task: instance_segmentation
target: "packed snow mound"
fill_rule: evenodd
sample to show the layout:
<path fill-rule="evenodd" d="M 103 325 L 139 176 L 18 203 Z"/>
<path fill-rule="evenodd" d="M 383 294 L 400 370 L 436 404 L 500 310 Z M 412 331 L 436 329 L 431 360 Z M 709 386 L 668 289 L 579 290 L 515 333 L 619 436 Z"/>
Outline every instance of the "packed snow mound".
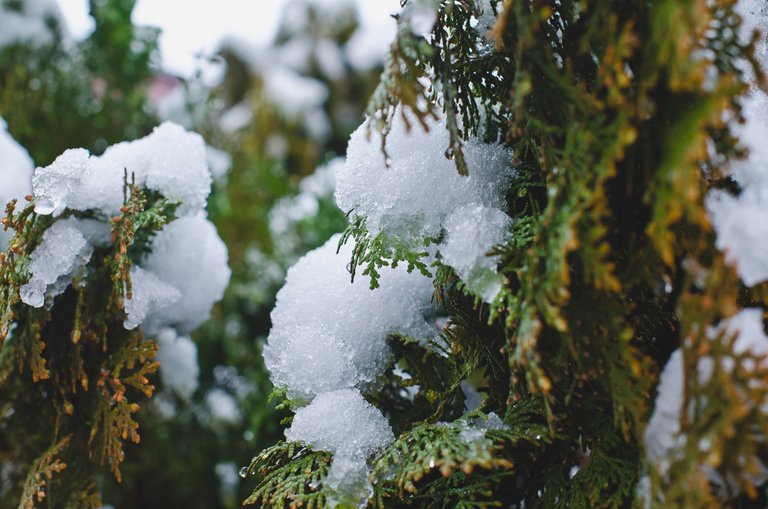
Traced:
<path fill-rule="evenodd" d="M 173 326 L 183 333 L 190 332 L 209 319 L 212 305 L 221 299 L 228 284 L 231 273 L 227 263 L 228 256 L 226 246 L 218 235 L 214 225 L 207 219 L 204 213 L 200 212 L 194 215 L 182 217 L 169 223 L 153 239 L 151 251 L 141 263 L 142 267 L 153 274 L 162 282 L 178 290 L 180 297 L 176 300 L 163 307 L 150 309 L 146 317 L 144 328 L 150 333 L 166 326 Z"/>
<path fill-rule="evenodd" d="M 424 339 L 433 339 L 438 332 L 425 317 L 433 312 L 432 296 L 433 286 L 430 279 L 416 272 L 408 273 L 404 267 L 382 269 L 379 289 L 371 290 L 364 277 L 351 282 L 347 266 L 352 254 L 353 245 L 349 242 L 336 254 L 340 235 L 335 235 L 321 247 L 307 254 L 288 270 L 286 283 L 278 293 L 276 305 L 271 314 L 272 326 L 264 353 L 265 360 L 275 385 L 287 387 L 290 398 L 307 399 L 330 390 L 363 386 L 374 381 L 385 369 L 389 351 L 386 340 L 390 333 L 401 333 Z"/>
<path fill-rule="evenodd" d="M 188 337 L 178 335 L 174 329 L 164 328 L 157 335 L 158 351 L 156 359 L 160 364 L 160 376 L 164 387 L 174 392 L 184 399 L 188 400 L 199 386 L 199 371 L 197 345 Z"/>
<path fill-rule="evenodd" d="M 158 192 L 167 198 L 180 203 L 177 214 L 181 216 L 195 213 L 204 209 L 211 185 L 211 175 L 208 167 L 206 147 L 202 137 L 170 122 L 158 126 L 149 136 L 135 141 L 119 143 L 108 148 L 102 156 L 91 156 L 85 149 L 71 149 L 66 151 L 47 167 L 36 169 L 33 179 L 33 188 L 36 206 L 35 211 L 40 214 L 60 213 L 66 208 L 80 211 L 95 210 L 108 217 L 118 214 L 124 200 L 123 184 L 125 171 L 130 179 L 133 174 L 137 185 Z"/>
<path fill-rule="evenodd" d="M 412 119 L 409 131 L 398 107 L 386 140 L 386 150 L 390 158 L 388 162 L 381 150 L 381 135 L 366 122 L 353 133 L 348 146 L 346 164 L 336 172 L 336 202 L 343 211 L 367 218 L 367 228 L 374 234 L 381 232 L 409 244 L 419 244 L 426 238 L 433 238 L 439 235 L 446 219 L 460 203 L 466 206 L 481 206 L 506 210 L 505 193 L 514 174 L 511 166 L 512 150 L 503 146 L 484 143 L 474 138 L 464 142 L 463 151 L 470 175 L 466 177 L 458 174 L 454 161 L 445 155 L 450 144 L 449 135 L 443 119 L 429 122 L 429 130 L 425 131 Z"/>
<path fill-rule="evenodd" d="M 459 276 L 471 291 L 488 302 L 492 302 L 502 288 L 503 276 L 497 273 L 496 268 L 499 262 L 498 256 L 485 256 L 493 246 L 503 242 L 507 230 L 512 223 L 512 219 L 500 210 L 481 206 L 457 208 L 445 221 L 446 240 L 439 248 L 443 258 L 442 262 L 454 268 Z"/>
<path fill-rule="evenodd" d="M 381 450 L 394 441 L 394 435 L 384 415 L 366 401 L 359 392 L 353 389 L 344 389 L 323 394 L 314 399 L 311 404 L 298 410 L 295 415 L 291 427 L 285 431 L 287 440 L 303 442 L 314 449 L 332 452 L 334 457 L 326 482 L 341 495 L 356 498 L 366 493 L 368 469 L 366 463 L 367 458 Z"/>
<path fill-rule="evenodd" d="M 7 126 L 0 116 L 0 216 L 4 216 L 6 204 L 14 199 L 18 199 L 16 210 L 20 210 L 26 203 L 24 197 L 32 194 L 32 174 L 34 165 L 27 151 L 11 137 L 7 130 Z M 3 230 L 0 226 L 0 250 L 5 250 L 14 232 Z"/>
<path fill-rule="evenodd" d="M 24 0 L 20 2 L 0 1 L 0 49 L 17 44 L 35 47 L 45 46 L 56 42 L 57 35 L 64 37 L 66 41 L 68 37 L 67 28 L 61 11 L 56 0 Z"/>

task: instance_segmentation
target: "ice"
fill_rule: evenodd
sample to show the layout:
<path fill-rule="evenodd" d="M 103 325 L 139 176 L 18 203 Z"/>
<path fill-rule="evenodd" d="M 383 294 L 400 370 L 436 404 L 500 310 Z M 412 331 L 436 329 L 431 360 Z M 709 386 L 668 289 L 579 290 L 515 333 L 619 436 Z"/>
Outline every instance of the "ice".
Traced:
<path fill-rule="evenodd" d="M 81 184 L 83 174 L 87 171 L 90 154 L 84 149 L 69 149 L 56 158 L 52 164 L 44 168 L 36 168 L 33 177 L 33 186 L 35 202 L 35 213 L 47 215 L 55 212 L 59 213 L 66 207 L 68 198 L 73 195 Z"/>
<path fill-rule="evenodd" d="M 38 47 L 55 43 L 57 34 L 63 36 L 66 42 L 68 35 L 67 28 L 62 14 L 57 2 L 53 0 L 23 0 L 19 3 L 7 1 L 0 2 L 0 49 L 11 45 L 22 44 L 29 46 Z"/>
<path fill-rule="evenodd" d="M 471 291 L 491 303 L 502 287 L 503 276 L 497 273 L 498 256 L 489 257 L 485 254 L 495 245 L 502 243 L 506 232 L 513 220 L 500 210 L 481 206 L 458 207 L 445 221 L 446 240 L 439 248 L 443 257 L 442 262 L 454 268 L 459 276 Z"/>
<path fill-rule="evenodd" d="M 134 265 L 130 271 L 130 275 L 132 286 L 132 299 L 124 299 L 124 308 L 127 315 L 124 325 L 126 329 L 131 330 L 142 324 L 151 310 L 157 313 L 180 299 L 181 295 L 178 289 L 162 281 L 154 274 Z"/>
<path fill-rule="evenodd" d="M 662 475 L 667 471 L 676 452 L 685 442 L 685 437 L 681 435 L 680 421 L 683 410 L 685 383 L 684 363 L 682 351 L 678 348 L 671 356 L 660 376 L 654 410 L 643 437 L 647 457 L 656 467 Z M 714 340 L 721 332 L 727 338 L 735 335 L 736 339 L 733 345 L 733 354 L 741 354 L 747 352 L 760 356 L 768 355 L 768 338 L 765 334 L 763 327 L 762 310 L 758 309 L 748 308 L 721 322 L 717 327 L 709 328 L 707 332 L 709 338 Z M 710 379 L 713 368 L 713 360 L 709 355 L 699 358 L 694 375 L 698 377 L 698 383 L 705 384 Z M 724 357 L 723 366 L 726 371 L 733 369 L 733 357 Z"/>
<path fill-rule="evenodd" d="M 32 174 L 34 166 L 32 161 L 26 150 L 14 140 L 8 132 L 4 120 L 0 116 L 0 217 L 4 217 L 6 204 L 14 199 L 17 199 L 17 212 L 26 205 L 25 196 L 32 194 Z M 5 250 L 13 234 L 11 230 L 5 231 L 0 225 L 0 250 Z"/>
<path fill-rule="evenodd" d="M 91 156 L 83 149 L 71 149 L 66 151 L 47 167 L 36 169 L 33 178 L 33 188 L 37 212 L 41 214 L 61 213 L 65 208 L 79 211 L 96 210 L 107 216 L 117 215 L 124 202 L 123 184 L 125 171 L 136 179 L 136 184 L 158 192 L 167 198 L 182 203 L 177 210 L 178 215 L 191 214 L 203 209 L 210 191 L 211 177 L 207 164 L 205 144 L 199 135 L 186 131 L 176 124 L 165 122 L 146 137 L 132 142 L 119 143 L 108 148 L 101 157 Z"/>
<path fill-rule="evenodd" d="M 180 298 L 175 302 L 161 309 L 151 309 L 146 317 L 144 328 L 150 332 L 166 326 L 176 326 L 180 332 L 186 333 L 196 328 L 209 318 L 212 305 L 221 299 L 228 284 L 231 272 L 227 264 L 227 249 L 217 232 L 214 225 L 201 212 L 194 215 L 182 217 L 169 223 L 153 239 L 151 251 L 141 263 L 142 267 L 151 272 L 165 283 L 174 287 L 180 292 Z"/>
<path fill-rule="evenodd" d="M 198 387 L 199 383 L 199 371 L 197 346 L 189 337 L 177 335 L 176 330 L 169 328 L 164 328 L 156 336 L 159 349 L 156 360 L 160 362 L 160 376 L 164 387 L 173 391 L 185 400 L 189 400 Z"/>
<path fill-rule="evenodd" d="M 81 230 L 79 219 L 72 218 L 57 221 L 44 233 L 40 245 L 31 253 L 28 269 L 31 276 L 29 281 L 19 289 L 22 302 L 34 307 L 42 307 L 46 300 L 51 299 L 65 290 L 75 272 L 89 261 L 92 251 L 92 247 Z"/>
<path fill-rule="evenodd" d="M 305 443 L 314 449 L 332 452 L 334 457 L 326 482 L 344 498 L 360 499 L 366 497 L 368 488 L 366 459 L 394 441 L 394 435 L 386 419 L 381 412 L 366 401 L 359 392 L 353 389 L 343 389 L 318 395 L 309 405 L 297 410 L 291 426 L 285 432 L 287 440 Z"/>
<path fill-rule="evenodd" d="M 374 381 L 385 369 L 389 351 L 386 341 L 388 335 L 397 332 L 423 339 L 433 339 L 437 334 L 435 327 L 424 317 L 434 312 L 431 300 L 433 289 L 431 280 L 416 272 L 408 273 L 402 265 L 395 269 L 382 268 L 379 288 L 370 291 L 367 278 L 357 278 L 352 284 L 346 266 L 352 255 L 352 244 L 348 243 L 336 254 L 340 235 L 335 235 L 321 247 L 307 254 L 288 270 L 286 282 L 277 295 L 277 303 L 271 315 L 272 326 L 264 353 L 266 363 L 276 386 L 286 386 L 290 398 L 307 399 L 326 391 L 350 387 L 362 387 Z"/>
<path fill-rule="evenodd" d="M 346 165 L 336 173 L 336 202 L 343 211 L 367 217 L 367 226 L 372 233 L 383 232 L 408 244 L 420 244 L 426 237 L 433 238 L 439 235 L 446 217 L 460 204 L 467 206 L 481 205 L 502 210 L 506 209 L 505 196 L 508 185 L 514 174 L 511 167 L 512 151 L 504 146 L 483 143 L 476 139 L 466 141 L 462 147 L 469 170 L 469 177 L 459 176 L 454 161 L 445 156 L 449 143 L 449 135 L 442 120 L 429 122 L 430 131 L 426 132 L 412 120 L 412 129 L 408 131 L 398 108 L 387 139 L 386 148 L 391 160 L 388 169 L 381 151 L 381 137 L 374 129 L 369 140 L 367 121 L 352 134 L 348 148 Z"/>
<path fill-rule="evenodd" d="M 506 426 L 499 416 L 493 412 L 484 416 L 475 418 L 471 418 L 460 422 L 461 428 L 460 437 L 464 442 L 469 443 L 477 442 L 485 438 L 485 434 L 490 430 L 497 430 L 504 429 Z"/>

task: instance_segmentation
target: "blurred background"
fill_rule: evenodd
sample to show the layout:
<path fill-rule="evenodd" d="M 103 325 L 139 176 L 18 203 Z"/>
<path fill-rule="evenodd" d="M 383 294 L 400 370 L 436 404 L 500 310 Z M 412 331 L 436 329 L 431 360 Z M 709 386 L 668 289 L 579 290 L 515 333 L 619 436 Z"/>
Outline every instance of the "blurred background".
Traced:
<path fill-rule="evenodd" d="M 233 276 L 224 300 L 217 305 L 213 319 L 193 335 L 197 352 L 160 351 L 160 359 L 171 359 L 156 378 L 157 393 L 140 411 L 142 444 L 129 447 L 120 485 L 106 474 L 99 483 L 105 504 L 118 508 L 238 508 L 250 489 L 237 473 L 261 450 L 282 438 L 281 418 L 287 415 L 267 399 L 272 390 L 260 353 L 270 325 L 269 314 L 288 265 L 347 225 L 333 201 L 333 166 L 342 163 L 349 135 L 362 121 L 366 103 L 376 84 L 396 25 L 390 14 L 399 8 L 399 0 L 288 0 L 264 2 L 248 0 L 0 0 L 0 114 L 11 135 L 27 150 L 37 166 L 47 166 L 66 148 L 83 147 L 98 155 L 113 143 L 143 137 L 162 121 L 171 120 L 203 135 L 208 145 L 208 159 L 215 181 L 208 211 L 228 247 Z"/>

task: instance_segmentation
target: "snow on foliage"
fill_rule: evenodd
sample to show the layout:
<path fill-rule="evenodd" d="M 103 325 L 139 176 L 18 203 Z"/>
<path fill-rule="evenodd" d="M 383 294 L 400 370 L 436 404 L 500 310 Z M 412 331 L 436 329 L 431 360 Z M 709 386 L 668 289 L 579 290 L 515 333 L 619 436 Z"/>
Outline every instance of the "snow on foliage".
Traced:
<path fill-rule="evenodd" d="M 56 0 L 27 0 L 20 2 L 0 1 L 0 48 L 18 44 L 23 44 L 28 46 L 37 47 L 48 45 L 56 41 L 56 35 L 66 35 L 66 26 L 63 16 Z"/>
<path fill-rule="evenodd" d="M 264 352 L 265 361 L 276 386 L 285 386 L 290 398 L 309 399 L 322 393 L 338 389 L 354 387 L 362 388 L 374 382 L 386 367 L 389 351 L 386 341 L 388 335 L 396 332 L 430 340 L 437 334 L 434 326 L 424 317 L 433 311 L 431 300 L 433 287 L 429 279 L 416 272 L 408 273 L 404 267 L 383 271 L 379 288 L 373 292 L 366 281 L 357 278 L 352 284 L 346 266 L 354 249 L 349 243 L 336 253 L 340 235 L 335 235 L 321 247 L 307 254 L 289 269 L 284 287 L 278 292 L 276 305 L 271 315 L 272 326 Z"/>
<path fill-rule="evenodd" d="M 290 428 L 286 430 L 286 439 L 306 443 L 314 449 L 332 452 L 334 457 L 326 482 L 343 496 L 365 498 L 370 488 L 367 478 L 368 471 L 366 464 L 367 458 L 390 444 L 395 437 L 386 419 L 379 410 L 368 403 L 356 389 L 343 389 L 318 395 L 309 405 L 298 410 Z"/>
<path fill-rule="evenodd" d="M 222 298 L 231 274 L 227 261 L 227 249 L 204 210 L 211 184 L 207 149 L 201 137 L 167 121 L 146 137 L 135 141 L 119 143 L 108 148 L 102 156 L 92 156 L 84 149 L 67 150 L 48 167 L 36 169 L 32 178 L 36 213 L 57 217 L 66 211 L 87 212 L 98 219 L 59 218 L 43 235 L 41 244 L 31 254 L 29 267 L 30 279 L 21 289 L 21 300 L 30 306 L 39 307 L 64 291 L 81 268 L 89 261 L 94 249 L 111 241 L 109 219 L 120 214 L 124 201 L 124 177 L 133 178 L 138 186 L 160 193 L 163 197 L 179 204 L 175 219 L 166 224 L 152 239 L 150 251 L 140 260 L 135 260 L 130 272 L 132 287 L 131 298 L 124 299 L 125 329 L 140 327 L 147 333 L 158 336 L 162 379 L 164 384 L 183 398 L 189 398 L 196 388 L 198 373 L 196 347 L 189 338 L 177 334 L 190 332 L 208 319 L 212 305 Z"/>
<path fill-rule="evenodd" d="M 36 205 L 35 211 L 40 214 L 58 214 L 65 208 L 81 211 L 94 210 L 108 216 L 117 215 L 123 203 L 123 180 L 125 172 L 134 177 L 138 186 L 157 191 L 167 198 L 181 203 L 177 215 L 186 215 L 203 209 L 210 191 L 211 177 L 207 164 L 205 144 L 199 135 L 187 131 L 175 124 L 167 122 L 159 126 L 147 137 L 131 142 L 118 143 L 108 148 L 102 156 L 91 156 L 85 149 L 71 149 L 66 151 L 47 167 L 36 169 L 33 178 L 33 187 Z"/>
<path fill-rule="evenodd" d="M 384 233 L 389 238 L 413 247 L 446 234 L 446 241 L 438 248 L 443 257 L 441 261 L 454 268 L 470 290 L 488 302 L 492 301 L 501 288 L 502 278 L 495 273 L 497 260 L 484 256 L 494 245 L 502 242 L 511 219 L 503 212 L 506 208 L 505 191 L 514 175 L 511 165 L 512 151 L 504 146 L 484 143 L 474 138 L 467 141 L 463 149 L 470 172 L 468 177 L 460 175 L 450 157 L 446 157 L 445 147 L 450 145 L 449 136 L 443 120 L 432 121 L 427 132 L 414 121 L 410 130 L 400 114 L 396 114 L 386 141 L 386 150 L 392 156 L 388 162 L 381 150 L 381 136 L 376 132 L 370 133 L 366 122 L 352 134 L 349 144 L 346 165 L 337 169 L 336 201 L 343 211 L 366 217 L 366 226 L 372 234 Z"/>
<path fill-rule="evenodd" d="M 727 260 L 735 265 L 742 280 L 749 286 L 768 280 L 768 258 L 764 255 L 768 250 L 768 144 L 768 95 L 758 88 L 753 76 L 754 83 L 743 102 L 744 123 L 731 122 L 731 127 L 748 151 L 747 159 L 732 161 L 732 176 L 743 190 L 737 197 L 719 189 L 712 191 L 707 198 L 706 205 L 717 234 L 716 246 L 724 252 Z M 756 47 L 756 57 L 765 70 L 768 66 L 768 44 L 765 34 L 768 29 L 768 6 L 761 0 L 742 0 L 737 3 L 737 9 L 744 19 L 741 34 L 743 40 L 749 40 L 755 30 L 760 33 Z M 747 68 L 748 77 L 752 74 Z"/>
<path fill-rule="evenodd" d="M 183 217 L 171 222 L 153 239 L 152 249 L 142 264 L 144 268 L 154 273 L 163 282 L 179 290 L 181 298 L 161 309 L 154 309 L 147 315 L 147 326 L 150 331 L 166 325 L 172 325 L 182 332 L 190 332 L 206 321 L 210 316 L 210 310 L 214 303 L 222 298 L 232 273 L 227 264 L 227 249 L 217 232 L 214 225 L 206 218 L 202 211 L 194 215 Z"/>
<path fill-rule="evenodd" d="M 446 219 L 455 209 L 458 204 L 490 207 L 502 210 L 506 209 L 505 192 L 514 174 L 510 166 L 512 151 L 500 145 L 488 144 L 474 138 L 466 141 L 463 150 L 470 173 L 468 177 L 459 175 L 453 160 L 446 156 L 446 148 L 450 146 L 449 134 L 443 120 L 429 122 L 429 131 L 425 131 L 413 121 L 409 130 L 398 109 L 386 140 L 386 149 L 391 160 L 386 160 L 381 150 L 381 135 L 374 130 L 369 131 L 368 122 L 364 123 L 352 134 L 348 148 L 346 165 L 336 173 L 336 200 L 342 210 L 367 217 L 367 227 L 373 234 L 381 232 L 410 244 L 418 244 L 426 238 L 434 238 L 439 235 Z"/>
<path fill-rule="evenodd" d="M 34 165 L 27 151 L 13 139 L 7 131 L 6 122 L 0 116 L 0 216 L 4 213 L 6 204 L 12 200 L 17 199 L 17 210 L 25 204 L 24 197 L 32 193 L 31 179 Z M 13 231 L 6 231 L 0 228 L 0 250 L 4 250 L 7 246 Z"/>
<path fill-rule="evenodd" d="M 654 410 L 643 437 L 647 457 L 663 476 L 666 473 L 677 452 L 685 443 L 685 436 L 681 434 L 680 425 L 685 397 L 686 377 L 682 350 L 678 349 L 672 355 L 662 371 L 658 387 Z M 709 338 L 714 340 L 720 335 L 729 338 L 735 336 L 732 351 L 735 356 L 747 352 L 757 356 L 768 356 L 768 337 L 764 332 L 762 310 L 755 308 L 748 308 L 723 321 L 715 328 L 710 328 L 707 333 Z M 694 376 L 698 376 L 698 384 L 704 384 L 711 378 L 713 369 L 713 359 L 707 355 L 698 359 Z M 723 369 L 729 373 L 734 367 L 734 359 L 726 356 L 723 360 Z"/>
<path fill-rule="evenodd" d="M 489 257 L 485 255 L 490 247 L 503 242 L 505 233 L 512 221 L 505 213 L 497 209 L 480 206 L 457 208 L 445 221 L 446 240 L 439 250 L 443 257 L 442 262 L 454 268 L 459 276 L 471 291 L 488 302 L 492 302 L 502 287 L 503 277 L 495 271 L 499 260 L 497 256 Z"/>

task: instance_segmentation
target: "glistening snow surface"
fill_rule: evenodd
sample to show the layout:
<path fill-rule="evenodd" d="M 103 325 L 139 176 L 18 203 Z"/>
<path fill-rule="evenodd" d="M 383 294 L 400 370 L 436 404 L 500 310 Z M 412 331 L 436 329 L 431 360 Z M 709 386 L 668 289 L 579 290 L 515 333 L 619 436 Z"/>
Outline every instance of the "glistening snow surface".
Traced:
<path fill-rule="evenodd" d="M 92 253 L 92 247 L 86 238 L 80 226 L 81 220 L 72 218 L 56 222 L 44 232 L 40 245 L 32 252 L 28 269 L 31 275 L 30 280 L 20 288 L 20 297 L 23 302 L 34 307 L 42 307 L 45 302 L 46 298 L 51 299 L 65 290 L 74 273 L 89 261 Z"/>
<path fill-rule="evenodd" d="M 0 117 L 0 217 L 4 216 L 6 204 L 12 200 L 17 199 L 17 212 L 25 205 L 24 197 L 32 193 L 32 174 L 34 166 L 32 161 L 26 150 L 12 138 L 2 117 Z M 12 231 L 4 231 L 0 225 L 0 250 L 5 250 L 12 235 Z"/>
<path fill-rule="evenodd" d="M 340 235 L 335 235 L 321 247 L 307 254 L 288 270 L 285 286 L 277 293 L 277 303 L 271 315 L 272 326 L 264 353 L 265 361 L 275 385 L 287 387 L 290 398 L 308 399 L 323 392 L 350 387 L 361 387 L 373 381 L 383 372 L 389 352 L 386 341 L 387 335 L 397 332 L 429 340 L 436 335 L 436 330 L 424 316 L 432 312 L 431 300 L 433 289 L 431 281 L 417 272 L 408 273 L 404 267 L 382 269 L 379 289 L 371 290 L 365 278 L 358 278 L 352 284 L 346 267 L 352 255 L 352 246 L 349 242 L 336 254 Z"/>
<path fill-rule="evenodd" d="M 107 216 L 117 215 L 124 202 L 123 189 L 124 172 L 135 176 L 137 185 L 159 192 L 167 198 L 181 203 L 177 215 L 186 215 L 203 209 L 210 191 L 211 177 L 207 164 L 205 144 L 199 135 L 187 131 L 175 124 L 166 121 L 146 137 L 132 142 L 124 142 L 109 147 L 101 157 L 91 156 L 85 149 L 71 149 L 66 151 L 47 167 L 36 169 L 33 179 L 33 187 L 37 212 L 41 214 L 59 213 L 65 208 L 82 211 L 95 210 Z"/>
<path fill-rule="evenodd" d="M 463 150 L 469 170 L 469 177 L 459 175 L 454 161 L 444 156 L 449 144 L 449 136 L 443 120 L 429 122 L 429 131 L 424 131 L 417 122 L 411 122 L 412 128 L 408 130 L 398 108 L 385 146 L 391 160 L 388 168 L 381 150 L 381 135 L 373 129 L 368 140 L 368 122 L 360 126 L 352 135 L 348 147 L 346 165 L 336 173 L 336 201 L 342 211 L 367 216 L 367 228 L 374 234 L 383 231 L 392 237 L 410 244 L 417 244 L 425 238 L 438 236 L 446 218 L 460 204 L 468 206 L 479 205 L 502 210 L 506 209 L 505 194 L 513 174 L 511 167 L 512 150 L 499 145 L 487 144 L 473 138 L 464 143 Z"/>
<path fill-rule="evenodd" d="M 386 419 L 380 411 L 365 401 L 359 392 L 353 389 L 343 389 L 319 395 L 309 405 L 298 410 L 295 415 L 290 428 L 286 430 L 286 439 L 293 441 L 301 441 L 316 450 L 332 451 L 334 458 L 326 481 L 334 489 L 354 497 L 365 490 L 367 483 L 367 458 L 390 444 L 395 437 Z"/>

